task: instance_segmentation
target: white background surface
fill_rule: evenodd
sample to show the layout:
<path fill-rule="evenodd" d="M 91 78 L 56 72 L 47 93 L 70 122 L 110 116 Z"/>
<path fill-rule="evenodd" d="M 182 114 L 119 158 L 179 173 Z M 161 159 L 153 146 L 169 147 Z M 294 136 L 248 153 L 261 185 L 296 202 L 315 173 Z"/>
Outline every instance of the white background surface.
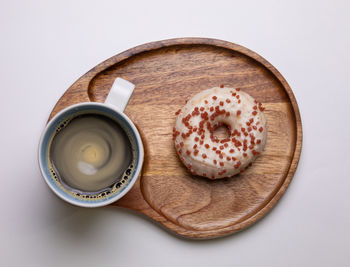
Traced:
<path fill-rule="evenodd" d="M 350 66 L 350 21 L 348 1 L 230 1 L 118 1 L 0 1 L 0 87 L 1 93 L 0 116 L 1 133 L 0 144 L 1 213 L 0 226 L 0 266 L 126 266 L 350 266 L 350 203 L 349 199 L 350 179 L 348 168 L 350 164 L 349 88 Z M 219 38 L 240 44 L 260 54 L 275 66 L 288 81 L 298 101 L 303 121 L 304 138 L 302 154 L 297 172 L 288 190 L 276 207 L 262 220 L 245 231 L 220 239 L 208 241 L 191 241 L 180 239 L 168 233 L 147 219 L 132 212 L 114 208 L 86 209 L 73 207 L 57 198 L 46 185 L 40 175 L 37 163 L 37 144 L 42 130 L 53 106 L 66 89 L 78 78 L 100 62 L 120 52 L 143 43 L 164 39 L 188 36 Z"/>

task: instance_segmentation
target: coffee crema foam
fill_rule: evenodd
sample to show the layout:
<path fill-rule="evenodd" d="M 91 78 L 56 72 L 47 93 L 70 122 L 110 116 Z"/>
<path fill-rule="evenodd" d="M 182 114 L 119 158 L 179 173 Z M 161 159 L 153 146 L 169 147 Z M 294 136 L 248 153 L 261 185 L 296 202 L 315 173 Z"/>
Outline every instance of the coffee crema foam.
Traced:
<path fill-rule="evenodd" d="M 62 122 L 57 128 L 51 139 L 49 147 L 49 159 L 50 171 L 57 184 L 65 191 L 75 197 L 94 200 L 101 198 L 106 198 L 123 189 L 129 179 L 135 168 L 136 153 L 135 142 L 130 136 L 127 130 L 123 129 L 121 125 L 108 116 L 95 114 L 79 114 Z"/>

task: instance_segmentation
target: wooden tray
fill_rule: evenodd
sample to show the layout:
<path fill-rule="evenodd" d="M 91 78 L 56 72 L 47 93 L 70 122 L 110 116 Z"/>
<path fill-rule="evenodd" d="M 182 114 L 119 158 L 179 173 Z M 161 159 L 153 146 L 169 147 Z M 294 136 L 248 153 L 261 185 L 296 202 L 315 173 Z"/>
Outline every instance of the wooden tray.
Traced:
<path fill-rule="evenodd" d="M 246 228 L 264 216 L 276 204 L 287 188 L 295 172 L 301 151 L 302 129 L 300 116 L 297 104 L 291 89 L 280 73 L 269 63 L 259 55 L 241 46 L 220 40 L 196 38 L 181 38 L 149 43 L 133 48 L 115 56 L 98 65 L 84 75 L 69 88 L 58 102 L 52 112 L 50 118 L 60 110 L 75 103 L 89 101 L 103 102 L 115 78 L 121 77 L 135 84 L 136 88 L 125 111 L 139 129 L 145 148 L 145 160 L 142 173 L 136 184 L 128 194 L 112 205 L 131 209 L 143 213 L 179 235 L 192 238 L 213 238 L 229 234 Z M 190 175 L 177 157 L 172 140 L 172 130 L 175 120 L 174 112 L 185 104 L 185 100 L 204 89 L 210 88 L 221 84 L 230 87 L 239 87 L 263 103 L 266 109 L 268 136 L 265 150 L 248 171 L 232 178 L 213 181 Z"/>

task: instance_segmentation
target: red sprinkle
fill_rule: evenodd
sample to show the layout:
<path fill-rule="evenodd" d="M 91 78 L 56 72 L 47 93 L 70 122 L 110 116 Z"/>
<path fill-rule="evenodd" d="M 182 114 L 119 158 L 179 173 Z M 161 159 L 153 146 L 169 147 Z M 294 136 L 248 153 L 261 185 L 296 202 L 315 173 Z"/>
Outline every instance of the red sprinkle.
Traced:
<path fill-rule="evenodd" d="M 206 120 L 208 119 L 208 114 L 209 113 L 205 112 L 201 114 L 201 117 Z"/>
<path fill-rule="evenodd" d="M 208 101 L 207 100 L 203 101 L 206 103 L 204 104 L 208 104 Z"/>
<path fill-rule="evenodd" d="M 228 157 L 226 158 L 228 162 L 229 161 L 231 160 L 231 157 Z"/>
<path fill-rule="evenodd" d="M 200 144 L 201 146 L 204 142 L 202 139 L 200 142 Z"/>
<path fill-rule="evenodd" d="M 224 88 L 224 85 L 222 84 L 221 83 L 220 88 Z"/>
<path fill-rule="evenodd" d="M 254 142 L 255 138 L 256 137 L 252 134 L 250 134 L 251 141 Z"/>
<path fill-rule="evenodd" d="M 261 154 L 257 151 L 255 150 L 254 150 L 252 152 L 254 156 L 257 155 Z"/>
<path fill-rule="evenodd" d="M 240 88 L 236 88 L 236 91 L 240 91 L 241 89 Z"/>
<path fill-rule="evenodd" d="M 202 176 L 206 177 L 206 173 L 203 173 Z"/>
<path fill-rule="evenodd" d="M 237 168 L 235 169 L 240 168 L 238 167 L 242 164 L 241 163 L 239 160 L 234 166 L 234 168 Z"/>
<path fill-rule="evenodd" d="M 247 157 L 247 153 L 243 153 L 243 156 L 246 157 Z"/>
<path fill-rule="evenodd" d="M 190 155 L 191 153 L 188 149 L 186 152 L 187 155 Z"/>
<path fill-rule="evenodd" d="M 195 141 L 198 142 L 199 140 L 199 138 L 197 137 L 195 137 Z"/>
<path fill-rule="evenodd" d="M 215 147 L 213 147 L 212 150 L 214 151 L 218 148 Z"/>
<path fill-rule="evenodd" d="M 235 144 L 236 147 L 238 147 L 242 146 L 242 143 L 239 141 L 233 138 L 232 140 Z"/>
<path fill-rule="evenodd" d="M 203 158 L 206 158 L 207 156 L 204 152 L 202 155 Z"/>
<path fill-rule="evenodd" d="M 181 109 L 180 109 L 174 113 L 176 114 L 174 115 L 178 115 L 181 111 Z"/>
<path fill-rule="evenodd" d="M 257 115 L 257 111 L 253 111 L 252 113 L 255 117 Z"/>
<path fill-rule="evenodd" d="M 229 153 L 230 151 L 230 153 L 234 153 L 234 149 L 230 149 Z"/>
<path fill-rule="evenodd" d="M 215 100 L 218 98 L 215 96 L 213 96 L 212 99 Z"/>
<path fill-rule="evenodd" d="M 228 147 L 228 144 L 226 143 L 224 143 L 224 147 Z"/>
<path fill-rule="evenodd" d="M 196 149 L 197 148 L 197 144 L 196 143 L 193 147 L 193 149 Z"/>
<path fill-rule="evenodd" d="M 225 104 L 223 103 L 225 102 L 221 101 L 219 102 L 220 106 L 223 106 Z"/>
<path fill-rule="evenodd" d="M 220 166 L 224 166 L 224 162 L 220 162 Z"/>
<path fill-rule="evenodd" d="M 219 148 L 221 149 L 219 150 L 223 150 L 224 148 L 224 146 L 222 144 Z"/>
<path fill-rule="evenodd" d="M 196 156 L 199 152 L 197 149 L 195 150 L 194 151 L 194 155 Z"/>
<path fill-rule="evenodd" d="M 216 154 L 221 154 L 221 151 L 220 150 L 216 150 Z"/>
<path fill-rule="evenodd" d="M 230 112 L 226 112 L 226 117 L 229 117 L 230 116 Z"/>
<path fill-rule="evenodd" d="M 217 162 L 214 158 L 213 163 L 216 164 L 217 164 Z"/>
<path fill-rule="evenodd" d="M 210 111 L 213 112 L 214 111 L 214 107 L 210 107 Z"/>
<path fill-rule="evenodd" d="M 238 103 L 241 103 L 241 100 L 238 100 Z"/>
<path fill-rule="evenodd" d="M 205 144 L 205 148 L 209 149 L 210 148 L 209 144 Z"/>
<path fill-rule="evenodd" d="M 232 102 L 230 100 L 230 99 L 227 98 L 226 101 L 228 103 Z"/>
<path fill-rule="evenodd" d="M 259 144 L 261 143 L 261 140 L 259 139 L 257 139 L 256 143 Z"/>
<path fill-rule="evenodd" d="M 200 111 L 204 111 L 204 107 L 202 107 L 201 106 Z"/>
<path fill-rule="evenodd" d="M 180 142 L 180 146 L 183 147 L 184 145 L 184 143 L 182 142 Z"/>
<path fill-rule="evenodd" d="M 257 110 L 257 106 L 256 105 L 252 108 L 255 110 Z"/>
<path fill-rule="evenodd" d="M 255 125 L 251 127 L 254 128 L 252 129 L 257 130 L 257 127 Z"/>
<path fill-rule="evenodd" d="M 259 130 L 259 132 L 262 132 L 263 131 L 263 127 L 260 127 Z"/>
<path fill-rule="evenodd" d="M 239 116 L 241 114 L 241 110 L 238 110 L 237 112 L 237 116 Z"/>

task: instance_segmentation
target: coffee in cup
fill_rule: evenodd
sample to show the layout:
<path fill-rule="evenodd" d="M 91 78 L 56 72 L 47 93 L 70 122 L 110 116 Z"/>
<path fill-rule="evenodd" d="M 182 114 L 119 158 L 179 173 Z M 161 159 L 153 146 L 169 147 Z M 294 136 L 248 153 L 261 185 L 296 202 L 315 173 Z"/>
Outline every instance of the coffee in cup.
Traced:
<path fill-rule="evenodd" d="M 130 120 L 122 111 L 125 107 L 133 89 L 130 93 L 130 83 L 121 79 L 117 79 L 113 86 L 105 104 L 89 102 L 77 104 L 67 108 L 57 114 L 48 124 L 41 139 L 39 147 L 39 161 L 42 173 L 49 186 L 58 196 L 73 204 L 86 207 L 102 206 L 117 200 L 131 188 L 140 173 L 143 160 L 143 148 L 140 136 L 136 128 Z M 113 106 L 113 103 L 118 103 L 118 106 Z M 116 97 L 118 101 L 113 101 Z"/>

